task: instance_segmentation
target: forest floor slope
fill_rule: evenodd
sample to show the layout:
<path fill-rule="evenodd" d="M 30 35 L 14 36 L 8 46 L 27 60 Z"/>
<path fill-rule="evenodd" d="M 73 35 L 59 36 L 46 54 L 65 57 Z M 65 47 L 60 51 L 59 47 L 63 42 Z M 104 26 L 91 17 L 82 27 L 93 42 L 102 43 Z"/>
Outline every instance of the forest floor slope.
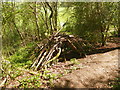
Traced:
<path fill-rule="evenodd" d="M 42 86 L 41 84 L 40 88 L 49 88 L 53 87 L 62 88 L 111 88 L 110 84 L 111 85 L 115 82 L 114 80 L 117 76 L 118 78 L 119 70 L 119 66 L 120 60 L 119 62 L 120 48 L 120 38 L 118 38 L 110 40 L 111 41 L 113 40 L 113 42 L 108 42 L 107 45 L 106 45 L 102 47 L 96 48 L 96 51 L 95 51 L 86 56 L 88 57 L 78 59 L 74 58 L 69 61 L 62 62 L 58 62 L 54 65 L 48 68 L 47 71 L 51 71 L 46 74 L 54 74 L 57 75 L 53 77 L 57 77 L 51 82 L 49 80 L 45 80 L 41 79 L 41 77 L 38 79 L 43 80 Z M 35 76 L 36 74 L 33 75 L 33 73 L 31 76 L 30 72 L 24 70 L 24 73 L 16 78 L 14 79 L 16 80 L 10 81 L 10 83 L 5 87 L 10 88 L 15 87 L 19 88 L 21 84 L 21 83 L 17 81 L 23 79 L 27 77 Z M 33 72 L 39 73 L 41 72 L 37 71 L 39 72 L 35 71 Z M 50 84 L 44 83 L 48 81 L 48 82 Z"/>
<path fill-rule="evenodd" d="M 85 58 L 80 59 L 77 61 L 81 62 L 78 66 L 77 64 L 78 69 L 69 74 L 65 75 L 59 79 L 55 81 L 55 85 L 56 87 L 71 88 L 107 88 L 111 87 L 107 84 L 110 84 L 110 81 L 114 79 L 117 75 L 118 77 L 118 58 L 119 58 L 118 54 L 119 52 L 120 54 L 119 49 L 115 49 L 117 50 L 113 50 L 105 53 L 101 53 L 90 55 Z"/>

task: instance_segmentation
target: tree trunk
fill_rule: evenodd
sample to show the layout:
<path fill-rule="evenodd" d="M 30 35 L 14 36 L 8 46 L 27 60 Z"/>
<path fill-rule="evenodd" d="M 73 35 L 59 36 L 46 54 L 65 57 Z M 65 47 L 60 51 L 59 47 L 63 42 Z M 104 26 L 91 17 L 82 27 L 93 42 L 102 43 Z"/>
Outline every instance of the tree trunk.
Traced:
<path fill-rule="evenodd" d="M 24 41 L 23 36 L 20 32 L 15 22 L 15 15 L 14 13 L 13 20 L 12 21 L 16 31 L 17 31 L 18 34 L 23 44 L 24 45 L 25 45 Z M 14 7 L 15 9 L 15 2 L 12 3 L 13 8 L 13 12 L 15 12 Z"/>
<path fill-rule="evenodd" d="M 37 30 L 38 42 L 40 39 L 39 32 L 39 28 L 37 16 L 37 2 L 35 2 L 34 14 L 35 18 L 35 22 Z"/>
<path fill-rule="evenodd" d="M 51 29 L 49 33 L 52 34 L 53 34 L 53 24 L 52 20 L 53 16 L 53 9 L 47 1 L 46 3 L 49 8 L 51 12 L 50 17 L 49 15 L 49 19 L 50 27 Z"/>
<path fill-rule="evenodd" d="M 58 16 L 57 7 L 57 2 L 54 2 L 54 30 L 57 31 L 57 14 Z"/>
<path fill-rule="evenodd" d="M 101 46 L 104 46 L 106 42 L 105 41 L 105 37 L 104 32 L 105 30 L 103 26 L 101 26 Z"/>
<path fill-rule="evenodd" d="M 21 40 L 23 41 L 23 37 L 19 30 L 18 29 L 14 21 L 13 22 L 13 23 L 17 32 L 19 35 Z"/>
<path fill-rule="evenodd" d="M 118 2 L 118 37 L 120 37 L 120 2 Z"/>

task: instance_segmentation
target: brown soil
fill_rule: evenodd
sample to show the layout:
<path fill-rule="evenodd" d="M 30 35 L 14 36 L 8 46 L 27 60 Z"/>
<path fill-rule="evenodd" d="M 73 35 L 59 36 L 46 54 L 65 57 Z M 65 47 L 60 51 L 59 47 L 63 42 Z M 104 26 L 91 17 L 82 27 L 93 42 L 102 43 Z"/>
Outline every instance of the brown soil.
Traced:
<path fill-rule="evenodd" d="M 87 58 L 80 59 L 78 60 L 82 62 L 79 65 L 79 70 L 76 70 L 74 71 L 70 74 L 68 74 L 64 76 L 55 82 L 55 86 L 58 87 L 80 88 L 109 88 L 110 86 L 108 85 L 110 80 L 114 79 L 118 74 L 118 50 L 114 50 L 106 53 L 100 54 L 96 54 L 88 56 Z"/>

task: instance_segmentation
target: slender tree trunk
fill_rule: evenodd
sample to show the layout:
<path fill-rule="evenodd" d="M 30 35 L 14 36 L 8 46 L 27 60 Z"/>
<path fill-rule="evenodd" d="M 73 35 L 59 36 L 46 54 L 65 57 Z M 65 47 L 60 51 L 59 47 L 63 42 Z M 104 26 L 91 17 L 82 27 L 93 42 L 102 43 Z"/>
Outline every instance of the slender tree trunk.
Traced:
<path fill-rule="evenodd" d="M 44 21 L 48 32 L 46 33 L 49 33 L 49 29 L 48 20 L 48 14 L 46 4 L 43 3 L 43 8 L 45 12 L 45 20 Z"/>
<path fill-rule="evenodd" d="M 57 14 L 58 16 L 57 7 L 57 2 L 55 2 L 54 11 L 54 21 L 55 27 L 54 25 L 54 30 L 57 31 Z"/>
<path fill-rule="evenodd" d="M 100 46 L 104 46 L 105 44 L 105 40 L 103 32 L 101 30 L 101 35 L 102 33 L 101 37 L 102 41 L 102 45 Z"/>
<path fill-rule="evenodd" d="M 15 28 L 19 35 L 22 41 L 24 40 L 22 35 L 16 25 L 14 21 L 13 22 L 13 23 L 15 27 Z"/>
<path fill-rule="evenodd" d="M 54 14 L 53 9 L 47 1 L 46 3 L 49 8 L 51 12 L 50 17 L 49 15 L 49 19 L 50 27 L 51 29 L 49 33 L 52 34 L 53 34 L 53 25 L 52 21 L 53 15 Z"/>
<path fill-rule="evenodd" d="M 15 28 L 15 29 L 19 35 L 20 38 L 23 44 L 25 45 L 24 41 L 23 36 L 20 32 L 15 22 L 15 13 L 13 16 L 13 20 L 12 21 Z M 14 8 L 15 10 L 15 2 L 13 2 L 12 5 L 13 8 L 13 12 L 15 12 Z"/>
<path fill-rule="evenodd" d="M 102 45 L 100 46 L 104 46 L 105 45 L 107 40 L 107 36 L 108 34 L 107 33 L 109 29 L 109 25 L 108 25 L 104 27 L 102 25 L 101 30 L 101 35 Z"/>
<path fill-rule="evenodd" d="M 120 2 L 118 2 L 118 37 L 120 37 Z"/>
<path fill-rule="evenodd" d="M 108 36 L 109 26 L 108 24 L 106 27 L 104 39 L 105 43 L 106 44 Z"/>
<path fill-rule="evenodd" d="M 100 31 L 101 29 L 101 46 L 104 46 L 105 44 L 105 37 L 104 33 L 105 29 L 102 25 Z"/>
<path fill-rule="evenodd" d="M 37 2 L 35 2 L 35 7 L 34 11 L 35 21 L 37 30 L 38 42 L 40 40 L 39 29 L 38 21 L 37 16 Z"/>

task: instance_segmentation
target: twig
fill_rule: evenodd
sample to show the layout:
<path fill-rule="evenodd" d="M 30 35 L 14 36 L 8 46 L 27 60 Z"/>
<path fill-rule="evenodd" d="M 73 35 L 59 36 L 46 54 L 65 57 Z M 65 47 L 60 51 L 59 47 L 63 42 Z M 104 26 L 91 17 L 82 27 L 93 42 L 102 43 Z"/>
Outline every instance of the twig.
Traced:
<path fill-rule="evenodd" d="M 46 51 L 38 63 L 35 69 L 36 71 L 40 65 L 42 61 L 42 59 L 43 61 L 48 51 Z"/>
<path fill-rule="evenodd" d="M 0 85 L 0 87 L 4 87 L 4 85 L 7 81 L 7 78 L 5 78 Z"/>
<path fill-rule="evenodd" d="M 51 62 L 55 60 L 60 56 L 61 52 L 61 48 L 57 48 L 59 49 L 59 51 L 55 57 L 54 57 L 50 60 L 43 64 L 43 66 L 46 65 Z"/>
<path fill-rule="evenodd" d="M 44 48 L 39 55 L 31 67 L 34 67 L 35 65 L 39 60 L 45 50 L 45 48 Z"/>
<path fill-rule="evenodd" d="M 50 50 L 48 55 L 46 57 L 47 62 L 50 58 L 51 60 L 51 57 L 54 52 L 54 48 L 56 48 L 58 44 L 59 43 L 55 44 L 51 50 Z"/>

